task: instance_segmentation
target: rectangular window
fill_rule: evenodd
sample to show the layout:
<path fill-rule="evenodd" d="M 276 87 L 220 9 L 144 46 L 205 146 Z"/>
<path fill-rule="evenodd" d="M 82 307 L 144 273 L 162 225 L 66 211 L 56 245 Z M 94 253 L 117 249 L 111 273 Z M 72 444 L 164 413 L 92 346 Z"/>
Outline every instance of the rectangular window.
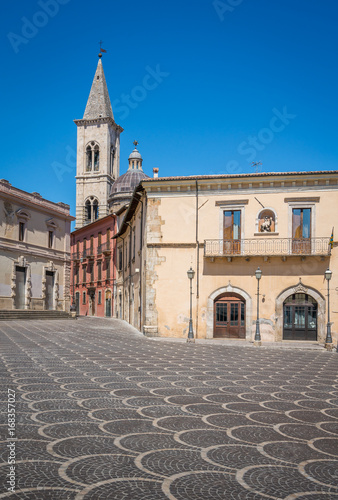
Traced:
<path fill-rule="evenodd" d="M 102 277 L 102 265 L 101 261 L 98 261 L 97 264 L 97 277 L 98 281 L 101 281 Z"/>
<path fill-rule="evenodd" d="M 311 253 L 311 208 L 294 208 L 292 211 L 292 253 L 304 254 Z"/>
<path fill-rule="evenodd" d="M 135 259 L 135 252 L 136 242 L 135 227 L 133 230 L 133 262 Z"/>
<path fill-rule="evenodd" d="M 123 249 L 119 248 L 119 252 L 118 269 L 120 271 L 122 271 L 123 267 L 123 255 L 122 250 Z"/>
<path fill-rule="evenodd" d="M 102 234 L 100 231 L 98 234 L 98 253 L 99 255 L 102 251 L 101 247 L 102 243 Z"/>
<path fill-rule="evenodd" d="M 102 292 L 100 289 L 98 292 L 98 304 L 100 305 L 102 302 Z"/>
<path fill-rule="evenodd" d="M 19 241 L 24 241 L 25 233 L 25 223 L 23 222 L 19 222 Z"/>
<path fill-rule="evenodd" d="M 107 280 L 110 279 L 110 259 L 108 259 L 110 258 L 106 259 L 106 278 Z"/>
<path fill-rule="evenodd" d="M 224 211 L 223 236 L 224 254 L 236 254 L 240 253 L 241 227 L 241 210 L 234 210 L 230 211 Z"/>
<path fill-rule="evenodd" d="M 106 235 L 106 245 L 107 251 L 110 247 L 110 230 L 108 227 Z"/>
<path fill-rule="evenodd" d="M 83 292 L 82 297 L 83 299 L 82 302 L 84 306 L 86 303 L 86 292 Z"/>
<path fill-rule="evenodd" d="M 94 265 L 92 262 L 90 265 L 90 272 L 91 278 L 91 282 L 94 282 Z"/>
<path fill-rule="evenodd" d="M 48 234 L 48 248 L 53 248 L 53 241 L 54 235 L 53 231 L 49 231 Z"/>
<path fill-rule="evenodd" d="M 92 235 L 90 238 L 90 255 L 94 255 L 94 238 Z"/>
<path fill-rule="evenodd" d="M 218 302 L 217 304 L 216 302 L 216 324 L 223 323 L 228 321 L 227 314 L 227 303 L 222 302 Z"/>
<path fill-rule="evenodd" d="M 86 283 L 86 266 L 85 264 L 82 268 L 83 274 L 83 280 L 82 278 L 83 283 Z"/>
<path fill-rule="evenodd" d="M 79 266 L 76 266 L 75 271 L 76 283 L 78 286 L 79 282 Z"/>
<path fill-rule="evenodd" d="M 86 238 L 84 238 L 83 243 L 83 258 L 86 258 L 87 254 L 87 243 Z"/>
<path fill-rule="evenodd" d="M 76 245 L 76 252 L 77 254 L 76 256 L 79 260 L 80 256 L 80 242 L 78 241 Z"/>

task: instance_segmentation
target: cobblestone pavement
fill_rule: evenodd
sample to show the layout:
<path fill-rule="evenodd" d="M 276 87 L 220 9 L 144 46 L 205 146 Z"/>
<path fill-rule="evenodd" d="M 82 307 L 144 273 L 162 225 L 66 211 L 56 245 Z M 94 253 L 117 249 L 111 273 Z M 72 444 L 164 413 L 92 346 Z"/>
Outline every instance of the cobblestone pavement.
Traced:
<path fill-rule="evenodd" d="M 0 498 L 25 499 L 174 500 L 251 500 L 264 499 L 305 500 L 338 499 L 338 354 L 319 350 L 264 349 L 224 345 L 179 343 L 149 340 L 120 321 L 95 318 L 82 318 L 76 321 L 16 321 L 0 323 L 2 392 L 1 461 L 0 467 L 2 482 Z M 9 389 L 16 393 L 16 442 L 8 447 L 7 401 Z M 8 491 L 12 474 L 7 459 L 15 454 L 15 473 L 16 490 Z"/>

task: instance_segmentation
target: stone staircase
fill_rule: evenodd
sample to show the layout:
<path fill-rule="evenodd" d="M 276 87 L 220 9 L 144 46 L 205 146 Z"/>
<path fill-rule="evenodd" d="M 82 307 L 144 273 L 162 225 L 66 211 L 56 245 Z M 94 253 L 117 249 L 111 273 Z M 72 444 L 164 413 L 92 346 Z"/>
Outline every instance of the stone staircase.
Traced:
<path fill-rule="evenodd" d="M 21 320 L 42 320 L 69 319 L 73 319 L 69 313 L 63 311 L 45 310 L 24 310 L 18 309 L 16 310 L 0 310 L 0 321 Z"/>

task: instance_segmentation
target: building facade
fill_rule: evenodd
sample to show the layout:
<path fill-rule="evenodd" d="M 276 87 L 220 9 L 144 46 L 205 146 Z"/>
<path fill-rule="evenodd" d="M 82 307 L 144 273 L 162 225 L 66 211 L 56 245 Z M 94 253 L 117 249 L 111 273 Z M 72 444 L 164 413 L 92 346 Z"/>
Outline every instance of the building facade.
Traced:
<path fill-rule="evenodd" d="M 292 340 L 325 342 L 327 327 L 327 283 L 324 274 L 329 267 L 333 278 L 329 281 L 333 340 L 337 341 L 336 327 L 338 308 L 338 254 L 335 242 L 329 243 L 335 222 L 338 203 L 338 171 L 323 172 L 265 173 L 250 174 L 144 179 L 135 191 L 132 201 L 117 234 L 117 262 L 116 307 L 118 314 L 148 335 L 187 337 L 189 322 L 189 280 L 186 273 L 191 266 L 194 271 L 192 305 L 194 334 L 199 338 L 254 338 L 257 316 L 257 281 L 255 273 L 259 266 L 261 271 L 259 303 L 259 324 L 262 341 Z"/>
<path fill-rule="evenodd" d="M 0 211 L 1 215 L 0 236 L 0 310 L 56 310 L 69 312 L 70 306 L 70 225 L 74 217 L 70 216 L 69 205 L 62 203 L 54 203 L 45 199 L 38 193 L 29 193 L 14 187 L 7 181 L 2 179 L 0 183 Z"/>
<path fill-rule="evenodd" d="M 111 239 L 115 233 L 116 223 L 116 219 L 114 215 L 108 215 L 71 233 L 72 278 L 71 292 L 77 315 L 90 316 L 111 317 L 114 292 L 114 285 L 116 272 L 115 263 L 115 241 Z"/>

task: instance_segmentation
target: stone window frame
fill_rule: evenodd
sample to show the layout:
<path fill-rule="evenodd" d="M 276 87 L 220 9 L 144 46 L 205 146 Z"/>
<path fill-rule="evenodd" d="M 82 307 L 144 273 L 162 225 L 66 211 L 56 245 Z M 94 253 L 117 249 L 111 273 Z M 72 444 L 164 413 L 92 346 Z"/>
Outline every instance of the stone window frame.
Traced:
<path fill-rule="evenodd" d="M 26 240 L 26 234 L 27 224 L 30 219 L 31 219 L 31 215 L 30 212 L 25 209 L 22 208 L 16 211 L 16 215 L 18 222 L 18 241 L 23 242 L 27 241 Z"/>
<path fill-rule="evenodd" d="M 307 209 L 311 209 L 311 239 L 317 237 L 315 232 L 316 226 L 315 222 L 316 218 L 316 201 L 310 202 L 300 200 L 298 201 L 288 201 L 288 238 L 292 239 L 292 229 L 293 213 L 293 209 L 296 208 L 302 209 L 303 208 Z"/>
<path fill-rule="evenodd" d="M 48 232 L 47 237 L 47 244 L 48 248 L 53 249 L 55 245 L 55 232 L 58 228 L 58 227 L 57 223 L 52 219 L 54 218 L 49 218 L 51 219 L 46 220 L 46 224 Z"/>
<path fill-rule="evenodd" d="M 84 223 L 86 224 L 91 223 L 99 219 L 99 201 L 97 197 L 93 195 L 90 195 L 85 199 L 84 204 Z M 97 209 L 96 218 L 95 215 L 94 210 L 94 206 L 98 208 Z M 90 217 L 88 217 L 88 208 L 90 208 Z"/>
<path fill-rule="evenodd" d="M 223 241 L 224 221 L 224 211 L 241 211 L 241 229 L 240 240 L 243 240 L 245 237 L 245 230 L 244 226 L 245 216 L 245 205 L 247 205 L 247 200 L 241 201 L 234 201 L 233 203 L 229 203 L 219 204 L 219 239 Z"/>
<path fill-rule="evenodd" d="M 100 144 L 96 141 L 90 141 L 86 144 L 85 149 L 85 153 L 84 157 L 85 159 L 85 163 L 84 170 L 85 174 L 98 173 L 100 170 Z M 97 161 L 97 163 L 95 157 L 96 153 L 98 154 Z"/>

